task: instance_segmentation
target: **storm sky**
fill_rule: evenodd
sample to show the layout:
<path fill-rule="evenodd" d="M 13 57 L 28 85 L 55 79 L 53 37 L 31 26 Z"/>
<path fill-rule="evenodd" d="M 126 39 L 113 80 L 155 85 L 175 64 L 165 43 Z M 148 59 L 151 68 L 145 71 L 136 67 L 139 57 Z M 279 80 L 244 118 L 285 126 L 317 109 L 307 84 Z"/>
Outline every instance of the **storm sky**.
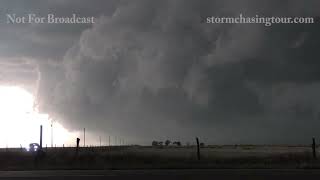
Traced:
<path fill-rule="evenodd" d="M 132 143 L 150 144 L 152 140 L 161 140 L 170 139 L 185 142 L 193 142 L 195 136 L 200 137 L 205 143 L 230 144 L 236 143 L 279 144 L 307 144 L 312 137 L 320 137 L 320 55 L 319 48 L 320 36 L 319 11 L 320 1 L 302 1 L 298 0 L 286 1 L 259 1 L 169 0 L 153 1 L 147 0 L 123 1 L 117 0 L 69 1 L 59 0 L 55 1 L 37 0 L 24 1 L 10 0 L 1 0 L 0 5 L 0 84 L 5 85 L 17 85 L 25 88 L 35 95 L 40 111 L 47 113 L 70 130 L 78 130 L 84 128 L 93 133 L 120 136 Z M 277 24 L 267 27 L 262 24 L 205 24 L 206 16 L 237 16 L 241 13 L 247 16 L 278 16 L 282 17 L 297 16 L 308 16 L 316 18 L 316 24 Z M 96 24 L 7 24 L 4 15 L 8 13 L 22 15 L 30 13 L 41 15 L 53 13 L 59 16 L 69 16 L 74 13 L 80 16 L 96 16 Z"/>

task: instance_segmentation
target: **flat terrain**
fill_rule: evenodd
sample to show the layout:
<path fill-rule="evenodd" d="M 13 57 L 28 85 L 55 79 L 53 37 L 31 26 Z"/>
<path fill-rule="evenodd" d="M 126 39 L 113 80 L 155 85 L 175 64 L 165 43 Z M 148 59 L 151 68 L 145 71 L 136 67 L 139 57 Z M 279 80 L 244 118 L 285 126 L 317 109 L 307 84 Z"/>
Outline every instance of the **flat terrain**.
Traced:
<path fill-rule="evenodd" d="M 60 148 L 52 148 L 44 149 L 46 156 L 40 157 L 20 149 L 0 149 L 0 170 L 93 170 L 142 169 L 219 169 L 223 168 L 228 169 L 298 169 L 320 169 L 320 159 L 313 159 L 311 147 L 307 146 L 265 146 L 243 145 L 231 145 L 229 146 L 208 146 L 200 148 L 201 154 L 201 159 L 197 160 L 197 148 L 193 146 L 185 147 L 161 147 L 139 146 L 127 146 L 97 147 L 81 148 L 77 155 L 75 148 L 70 147 Z"/>
<path fill-rule="evenodd" d="M 101 179 L 116 180 L 134 179 L 145 180 L 164 180 L 162 179 L 171 180 L 178 180 L 176 179 L 191 180 L 195 179 L 210 180 L 214 179 L 225 180 L 283 180 L 287 179 L 294 180 L 298 180 L 319 179 L 320 175 L 320 170 L 263 170 L 259 169 L 251 170 L 246 170 L 242 169 L 234 170 L 220 169 L 222 170 L 117 170 L 99 171 L 95 170 L 79 171 L 10 171 L 0 172 L 0 179 L 10 179 L 29 180 L 33 179 L 42 180 L 56 180 L 60 179 L 81 180 L 103 180 Z"/>

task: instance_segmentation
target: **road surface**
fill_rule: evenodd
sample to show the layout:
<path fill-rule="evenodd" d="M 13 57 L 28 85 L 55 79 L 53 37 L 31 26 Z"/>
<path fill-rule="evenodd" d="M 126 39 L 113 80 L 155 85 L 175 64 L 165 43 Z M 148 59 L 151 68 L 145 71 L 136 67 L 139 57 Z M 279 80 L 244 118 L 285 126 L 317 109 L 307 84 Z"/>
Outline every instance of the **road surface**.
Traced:
<path fill-rule="evenodd" d="M 297 180 L 320 179 L 320 170 L 250 170 L 246 169 L 242 170 L 234 170 L 222 169 L 220 170 L 86 170 L 80 171 L 82 170 L 46 171 L 0 171 L 0 180 L 8 179 L 21 180 L 56 180 L 60 179 L 75 180 L 100 180 L 104 179 L 113 180 L 128 180 L 126 179 L 135 180 L 175 180 L 179 179 L 186 180 L 252 180 Z"/>

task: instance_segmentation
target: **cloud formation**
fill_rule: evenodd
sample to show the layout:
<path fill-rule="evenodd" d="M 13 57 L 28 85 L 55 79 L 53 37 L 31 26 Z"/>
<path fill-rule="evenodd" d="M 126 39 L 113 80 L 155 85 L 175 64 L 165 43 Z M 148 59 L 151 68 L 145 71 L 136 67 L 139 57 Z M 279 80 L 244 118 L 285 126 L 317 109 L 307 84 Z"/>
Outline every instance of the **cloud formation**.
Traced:
<path fill-rule="evenodd" d="M 54 117 L 60 120 L 70 129 L 79 129 L 85 127 L 99 133 L 103 132 L 125 137 L 133 143 L 148 143 L 153 139 L 174 138 L 190 142 L 194 136 L 200 136 L 209 142 L 220 143 L 302 143 L 319 134 L 313 127 L 319 124 L 319 98 L 317 94 L 319 87 L 319 55 L 316 50 L 320 38 L 317 32 L 319 25 L 275 25 L 268 27 L 258 24 L 204 24 L 205 16 L 236 16 L 240 13 L 251 15 L 259 14 L 278 16 L 320 16 L 316 10 L 317 0 L 304 3 L 298 1 L 280 2 L 230 1 L 168 1 L 154 2 L 142 1 L 122 1 L 117 3 L 109 2 L 113 7 L 108 10 L 100 9 L 97 14 L 98 22 L 91 27 L 71 27 L 79 33 L 73 37 L 71 31 L 64 32 L 62 28 L 53 29 L 62 40 L 50 37 L 46 41 L 39 32 L 32 39 L 39 47 L 42 42 L 47 46 L 27 50 L 22 56 L 30 56 L 35 59 L 41 78 L 38 89 L 39 104 L 42 111 L 48 112 Z M 47 35 L 47 27 L 31 28 L 30 33 L 39 31 Z M 36 52 L 44 48 L 43 56 Z M 63 43 L 63 38 L 67 37 L 67 43 Z M 93 3 L 94 8 L 100 3 Z M 40 61 L 45 56 L 48 60 Z M 297 131 L 305 132 L 298 135 Z"/>

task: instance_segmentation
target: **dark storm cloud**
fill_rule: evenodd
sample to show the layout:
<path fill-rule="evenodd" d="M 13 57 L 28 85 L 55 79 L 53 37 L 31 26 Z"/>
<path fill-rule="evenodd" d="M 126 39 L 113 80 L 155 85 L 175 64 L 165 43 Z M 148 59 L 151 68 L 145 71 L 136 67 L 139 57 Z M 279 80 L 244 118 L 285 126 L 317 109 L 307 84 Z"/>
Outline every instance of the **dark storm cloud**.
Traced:
<path fill-rule="evenodd" d="M 90 4 L 81 2 L 75 4 L 59 1 L 52 4 L 47 2 L 36 5 L 44 14 L 51 7 L 61 14 L 70 12 L 70 8 L 86 14 L 100 17 L 92 27 L 62 26 L 43 26 L 17 27 L 7 26 L 4 31 L 16 32 L 17 38 L 2 36 L 9 43 L 9 47 L 18 50 L 29 42 L 33 45 L 19 52 L 20 56 L 30 56 L 34 58 L 39 71 L 38 99 L 41 110 L 47 112 L 61 121 L 70 129 L 78 129 L 86 127 L 97 132 L 103 132 L 126 137 L 133 142 L 147 142 L 157 138 L 175 138 L 187 141 L 195 136 L 200 136 L 209 141 L 221 143 L 300 143 L 312 136 L 320 135 L 313 127 L 318 124 L 319 114 L 319 68 L 317 47 L 320 39 L 318 33 L 319 25 L 274 25 L 267 27 L 260 24 L 236 24 L 232 25 L 204 24 L 205 16 L 237 16 L 241 13 L 248 15 L 297 16 L 318 16 L 319 1 L 304 2 L 296 1 L 219 1 L 176 1 L 126 1 L 102 3 L 94 1 Z M 21 32 L 27 32 L 31 37 L 25 38 Z M 306 132 L 301 135 L 297 131 Z"/>
<path fill-rule="evenodd" d="M 6 14 L 15 14 L 18 16 L 25 16 L 28 14 L 35 14 L 38 16 L 45 16 L 49 13 L 55 14 L 57 16 L 69 16 L 73 14 L 76 14 L 80 16 L 89 16 L 98 17 L 102 15 L 109 15 L 114 11 L 115 1 L 111 0 L 107 1 L 97 0 L 91 2 L 80 0 L 82 1 L 43 1 L 33 0 L 29 1 L 13 0 L 14 1 L 5 0 L 0 2 L 0 17 L 1 15 L 0 23 L 1 27 L 0 32 L 0 40 L 6 43 L 3 45 L 0 52 L 2 55 L 15 56 L 19 51 L 19 55 L 36 57 L 40 58 L 61 60 L 67 49 L 71 47 L 75 40 L 83 30 L 90 27 L 92 25 L 76 24 L 77 25 L 71 24 L 66 25 L 56 24 L 7 24 Z"/>
<path fill-rule="evenodd" d="M 94 2 L 82 1 L 40 1 L 32 0 L 27 2 L 18 0 L 9 1 L 5 0 L 0 2 L 0 44 L 1 84 L 19 84 L 35 93 L 39 83 L 40 76 L 47 77 L 47 73 L 51 75 L 47 82 L 42 81 L 41 84 L 55 86 L 55 78 L 61 72 L 57 70 L 53 75 L 46 71 L 49 69 L 58 69 L 59 65 L 65 53 L 74 43 L 79 37 L 82 31 L 92 25 L 84 25 L 78 24 L 74 25 L 48 24 L 7 24 L 6 19 L 6 14 L 15 14 L 18 16 L 27 16 L 27 14 L 35 14 L 38 16 L 45 16 L 49 13 L 53 13 L 57 16 L 69 16 L 74 13 L 80 16 L 91 16 L 98 17 L 104 14 L 109 15 L 114 11 L 115 1 L 105 1 L 95 0 Z M 29 69 L 22 69 L 17 68 L 8 68 L 4 65 L 15 64 L 21 67 L 27 62 L 35 70 L 31 70 L 28 74 L 21 74 Z M 98 4 L 98 6 L 90 6 L 91 3 Z M 19 62 L 19 59 L 23 59 L 23 62 Z M 42 86 L 41 89 L 48 89 Z M 38 77 L 34 78 L 35 73 Z"/>

